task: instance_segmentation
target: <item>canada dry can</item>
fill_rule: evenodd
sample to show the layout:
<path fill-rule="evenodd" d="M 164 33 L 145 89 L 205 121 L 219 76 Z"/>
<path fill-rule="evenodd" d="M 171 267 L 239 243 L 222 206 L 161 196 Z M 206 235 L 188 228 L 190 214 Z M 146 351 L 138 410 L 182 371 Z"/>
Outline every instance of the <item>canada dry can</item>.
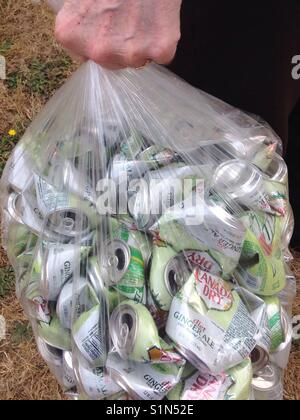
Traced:
<path fill-rule="evenodd" d="M 149 147 L 143 151 L 138 155 L 138 159 L 147 163 L 150 168 L 155 169 L 161 166 L 165 166 L 170 164 L 173 162 L 179 161 L 180 159 L 177 153 L 169 149 L 154 145 Z"/>
<path fill-rule="evenodd" d="M 258 325 L 254 321 L 238 293 L 227 283 L 221 279 L 196 268 L 190 278 L 173 299 L 166 328 L 166 332 L 175 345 L 178 351 L 192 364 L 199 370 L 218 374 L 238 364 L 248 357 L 254 348 L 258 337 Z M 241 338 L 238 343 L 234 338 L 236 333 Z"/>
<path fill-rule="evenodd" d="M 106 360 L 108 340 L 107 335 L 106 326 L 105 324 L 107 320 L 106 313 L 106 309 L 101 307 L 100 305 L 96 305 L 90 310 L 82 313 L 76 321 L 74 322 L 72 330 L 73 339 L 82 356 L 94 367 L 103 366 Z"/>
<path fill-rule="evenodd" d="M 68 351 L 64 351 L 66 352 L 63 352 L 63 381 L 64 387 L 68 390 L 74 388 L 76 385 L 76 380 L 74 372 L 73 363 L 73 359 L 72 352 Z"/>
<path fill-rule="evenodd" d="M 153 250 L 153 254 L 150 273 L 150 279 L 149 283 L 151 294 L 156 305 L 160 309 L 168 312 L 170 308 L 172 300 L 178 291 L 184 284 L 190 276 L 189 268 L 186 261 L 183 256 L 175 252 L 172 247 L 165 244 L 164 246 L 160 246 L 154 245 Z"/>
<path fill-rule="evenodd" d="M 41 273 L 41 279 L 39 288 L 44 296 L 49 300 L 52 301 L 56 300 L 63 286 L 74 274 L 78 276 L 80 269 L 80 264 L 83 259 L 86 258 L 90 250 L 90 247 L 83 247 L 73 244 L 53 244 L 47 243 L 42 245 L 37 255 L 35 263 L 35 271 Z"/>
<path fill-rule="evenodd" d="M 275 365 L 284 370 L 287 368 L 290 353 L 291 349 L 293 332 L 292 325 L 291 321 L 287 313 L 284 309 L 281 309 L 281 322 L 284 336 L 284 340 L 277 348 L 271 351 L 270 358 L 271 363 Z"/>
<path fill-rule="evenodd" d="M 79 358 L 77 367 L 75 370 L 77 379 L 79 386 L 86 396 L 91 399 L 96 400 L 101 400 L 107 398 L 111 398 L 123 390 L 113 381 L 111 377 L 106 371 L 104 367 L 98 367 L 90 368 L 87 364 L 81 363 L 81 360 Z"/>
<path fill-rule="evenodd" d="M 70 281 L 65 284 L 61 290 L 57 301 L 56 308 L 56 312 L 59 319 L 63 327 L 70 330 L 72 326 L 73 312 L 75 316 L 80 314 L 81 312 L 90 310 L 94 306 L 98 303 L 97 297 L 93 290 L 85 278 L 80 278 L 76 281 Z"/>
<path fill-rule="evenodd" d="M 41 294 L 38 288 L 38 283 L 37 279 L 29 282 L 28 286 L 23 289 L 21 293 L 20 300 L 21 303 L 27 316 L 36 320 L 50 324 L 51 319 L 51 313 L 49 303 Z"/>
<path fill-rule="evenodd" d="M 118 384 L 135 400 L 162 400 L 179 381 L 183 366 L 179 366 L 173 363 L 152 364 L 146 363 L 138 363 L 127 360 L 123 360 L 117 353 L 110 353 L 107 360 L 106 367 L 113 380 Z"/>
<path fill-rule="evenodd" d="M 117 305 L 122 301 L 128 299 L 124 295 L 120 294 L 115 288 L 105 286 L 102 278 L 101 277 L 101 271 L 99 265 L 98 258 L 93 256 L 89 259 L 88 272 L 88 278 L 91 285 L 100 303 L 104 297 L 108 310 L 110 315 Z"/>
<path fill-rule="evenodd" d="M 119 292 L 128 298 L 138 302 L 144 302 L 146 297 L 145 294 L 145 278 L 144 261 L 140 251 L 136 248 L 130 247 L 125 241 L 115 239 L 106 243 L 99 258 L 100 273 L 106 287 L 112 286 Z"/>
<path fill-rule="evenodd" d="M 248 228 L 246 234 L 243 246 L 242 255 L 239 267 L 235 271 L 235 276 L 242 286 L 261 296 L 271 296 L 277 294 L 284 288 L 286 283 L 285 274 L 285 265 L 281 249 L 281 229 L 280 218 L 275 216 L 262 213 L 249 212 L 242 219 L 245 224 Z"/>
<path fill-rule="evenodd" d="M 37 336 L 36 339 L 37 347 L 44 361 L 50 365 L 57 366 L 55 367 L 62 368 L 63 362 L 63 354 L 62 350 L 59 349 L 51 346 L 44 341 L 40 336 Z"/>
<path fill-rule="evenodd" d="M 37 330 L 40 337 L 45 342 L 52 347 L 62 350 L 71 351 L 71 337 L 70 332 L 63 327 L 56 316 L 53 316 L 50 324 L 42 322 L 38 322 Z"/>
<path fill-rule="evenodd" d="M 89 200 L 84 200 L 71 193 L 63 191 L 56 191 L 54 187 L 47 183 L 43 178 L 36 176 L 35 179 L 35 187 L 38 207 L 40 211 L 46 219 L 46 227 L 49 231 L 70 239 L 79 238 L 81 239 L 88 238 L 90 231 L 97 225 L 99 217 L 97 214 L 96 209 Z"/>

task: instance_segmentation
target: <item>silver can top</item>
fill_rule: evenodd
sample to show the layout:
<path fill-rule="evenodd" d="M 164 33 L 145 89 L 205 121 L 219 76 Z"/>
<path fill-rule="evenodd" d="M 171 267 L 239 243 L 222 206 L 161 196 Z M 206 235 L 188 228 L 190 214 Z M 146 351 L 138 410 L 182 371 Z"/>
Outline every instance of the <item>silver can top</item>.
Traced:
<path fill-rule="evenodd" d="M 109 321 L 109 325 L 112 341 L 120 357 L 127 361 L 134 348 L 136 342 L 138 329 L 138 316 L 134 308 L 129 305 L 125 304 L 123 305 L 121 304 L 114 310 L 111 316 Z"/>
<path fill-rule="evenodd" d="M 280 383 L 281 383 L 281 371 L 276 366 L 269 364 L 264 368 L 256 373 L 255 372 L 252 382 L 253 389 L 259 391 L 267 392 L 273 389 Z"/>
<path fill-rule="evenodd" d="M 165 284 L 169 294 L 174 297 L 180 289 L 181 289 L 188 279 L 190 277 L 191 273 L 188 268 L 187 264 L 183 256 L 179 255 L 181 256 L 176 256 L 169 261 L 165 269 L 164 276 Z"/>
<path fill-rule="evenodd" d="M 100 273 L 106 286 L 110 286 L 118 284 L 121 280 L 127 271 L 130 263 L 131 258 L 131 254 L 129 246 L 125 242 L 121 240 L 115 239 L 116 240 L 109 241 L 104 248 L 105 250 L 100 257 L 99 265 L 100 269 Z"/>
<path fill-rule="evenodd" d="M 262 174 L 252 165 L 245 161 L 236 159 L 222 163 L 216 170 L 213 177 L 213 185 L 216 190 L 229 195 L 233 199 L 246 196 L 259 189 L 263 179 Z"/>

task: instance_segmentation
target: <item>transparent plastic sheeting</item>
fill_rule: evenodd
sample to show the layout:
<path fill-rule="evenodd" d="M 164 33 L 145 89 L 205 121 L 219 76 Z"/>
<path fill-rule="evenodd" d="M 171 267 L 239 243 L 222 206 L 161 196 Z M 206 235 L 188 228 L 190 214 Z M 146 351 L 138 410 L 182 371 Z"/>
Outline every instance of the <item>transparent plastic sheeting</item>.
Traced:
<path fill-rule="evenodd" d="M 295 293 L 295 279 L 289 268 L 291 256 L 288 248 L 293 229 L 293 214 L 289 203 L 287 167 L 281 156 L 281 143 L 268 125 L 190 86 L 160 66 L 152 65 L 143 70 L 109 71 L 87 61 L 48 103 L 26 132 L 7 164 L 2 180 L 2 201 L 3 242 L 15 271 L 17 295 L 32 324 L 40 353 L 68 394 L 77 399 L 203 400 L 210 399 L 281 399 L 283 394 L 282 376 L 287 365 L 291 343 L 291 308 Z"/>

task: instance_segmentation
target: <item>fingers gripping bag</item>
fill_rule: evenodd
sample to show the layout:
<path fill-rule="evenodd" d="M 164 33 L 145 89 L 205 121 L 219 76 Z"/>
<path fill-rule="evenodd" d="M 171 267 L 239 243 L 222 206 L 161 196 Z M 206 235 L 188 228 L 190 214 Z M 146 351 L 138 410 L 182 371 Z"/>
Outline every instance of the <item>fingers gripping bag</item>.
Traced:
<path fill-rule="evenodd" d="M 138 399 L 143 400 L 182 399 L 252 399 L 252 380 L 264 389 L 255 395 L 268 395 L 264 369 L 283 370 L 286 366 L 290 345 L 290 306 L 295 292 L 289 267 L 288 245 L 293 227 L 293 218 L 288 199 L 287 168 L 282 158 L 280 141 L 266 124 L 190 86 L 162 67 L 153 64 L 142 70 L 108 71 L 92 62 L 85 62 L 49 102 L 27 130 L 8 161 L 1 182 L 2 228 L 3 243 L 15 272 L 17 295 L 33 327 L 39 351 L 69 396 L 75 399 Z"/>

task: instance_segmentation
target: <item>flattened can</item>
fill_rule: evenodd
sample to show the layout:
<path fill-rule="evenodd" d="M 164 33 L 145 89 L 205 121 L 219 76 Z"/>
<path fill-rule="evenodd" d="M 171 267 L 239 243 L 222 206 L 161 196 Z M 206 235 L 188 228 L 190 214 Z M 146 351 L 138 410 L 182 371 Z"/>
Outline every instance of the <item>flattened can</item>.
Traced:
<path fill-rule="evenodd" d="M 38 322 L 37 328 L 38 334 L 46 343 L 52 347 L 59 348 L 57 349 L 70 351 L 72 346 L 71 345 L 71 336 L 69 331 L 63 328 L 56 316 L 53 316 L 50 324 L 42 322 Z"/>
<path fill-rule="evenodd" d="M 196 268 L 190 278 L 173 299 L 165 332 L 174 343 L 177 350 L 192 364 L 200 371 L 218 374 L 240 363 L 249 356 L 256 345 L 260 335 L 259 325 L 254 320 L 237 291 L 233 290 L 230 284 L 219 278 Z M 238 344 L 235 337 L 239 337 Z"/>
<path fill-rule="evenodd" d="M 286 275 L 286 284 L 285 288 L 280 291 L 277 295 L 280 301 L 282 307 L 288 315 L 291 319 L 292 317 L 293 303 L 295 299 L 297 292 L 297 282 L 296 278 L 292 272 L 289 268 L 287 264 L 285 267 Z"/>
<path fill-rule="evenodd" d="M 182 363 L 182 357 L 173 351 L 173 347 L 168 346 L 164 341 L 160 339 L 156 325 L 148 309 L 144 305 L 128 300 L 119 304 L 112 314 L 109 321 L 109 329 L 114 348 L 121 358 L 125 360 L 130 360 L 138 362 L 169 363 Z"/>
<path fill-rule="evenodd" d="M 72 326 L 73 312 L 75 315 L 89 310 L 98 303 L 97 297 L 93 290 L 85 278 L 81 278 L 76 281 L 70 281 L 65 284 L 61 290 L 57 301 L 56 308 L 56 312 L 59 319 L 63 327 L 67 329 L 71 330 Z"/>
<path fill-rule="evenodd" d="M 62 237 L 64 236 L 70 239 L 78 237 L 83 238 L 87 237 L 92 229 L 97 225 L 99 217 L 95 208 L 89 200 L 85 200 L 70 193 L 65 191 L 58 191 L 51 185 L 46 182 L 43 178 L 36 176 L 35 179 L 35 188 L 38 208 L 46 220 L 46 228 L 51 232 L 58 234 Z"/>
<path fill-rule="evenodd" d="M 85 359 L 94 367 L 103 366 L 105 362 L 107 353 L 107 348 L 109 341 L 107 334 L 106 327 L 107 318 L 106 309 L 99 305 L 97 305 L 88 311 L 82 313 L 76 321 L 74 322 L 72 330 L 72 336 L 77 348 Z"/>
<path fill-rule="evenodd" d="M 108 309 L 110 315 L 112 312 L 121 301 L 126 300 L 125 296 L 120 294 L 117 290 L 112 287 L 107 287 L 105 286 L 100 273 L 101 272 L 98 261 L 98 258 L 94 256 L 89 259 L 88 271 L 88 275 L 89 281 L 99 301 L 101 302 L 104 296 Z"/>
<path fill-rule="evenodd" d="M 152 255 L 152 246 L 146 234 L 137 230 L 134 223 L 134 220 L 128 216 L 127 218 L 124 217 L 123 219 L 119 220 L 113 218 L 109 218 L 109 230 L 110 238 L 124 241 L 126 243 L 131 247 L 139 250 L 142 255 L 144 262 L 145 267 L 149 266 L 149 261 Z"/>
<path fill-rule="evenodd" d="M 63 357 L 62 359 L 63 354 L 62 350 L 61 350 L 57 348 L 53 347 L 45 342 L 40 336 L 36 336 L 36 341 L 37 347 L 44 361 L 50 365 L 60 368 L 62 367 L 63 361 Z"/>
<path fill-rule="evenodd" d="M 284 336 L 284 340 L 276 349 L 271 352 L 270 356 L 270 360 L 272 364 L 277 366 L 282 369 L 285 370 L 288 364 L 291 349 L 293 332 L 292 328 L 292 324 L 286 311 L 282 309 L 281 312 L 281 319 L 283 330 Z"/>
<path fill-rule="evenodd" d="M 162 400 L 179 381 L 184 365 L 180 366 L 173 363 L 154 364 L 140 363 L 122 359 L 117 353 L 110 353 L 107 360 L 106 367 L 113 380 L 122 388 L 135 400 Z"/>
<path fill-rule="evenodd" d="M 27 287 L 22 290 L 20 298 L 20 301 L 24 309 L 24 311 L 29 318 L 32 318 L 45 323 L 50 324 L 51 318 L 51 313 L 49 303 L 41 294 L 38 289 L 38 283 L 37 279 L 32 281 L 30 281 Z"/>
<path fill-rule="evenodd" d="M 266 304 L 269 326 L 271 333 L 271 345 L 270 352 L 272 352 L 280 346 L 284 342 L 285 338 L 285 334 L 282 319 L 282 309 L 280 303 L 279 298 L 275 296 L 270 297 L 266 297 L 263 299 Z"/>
<path fill-rule="evenodd" d="M 115 240 L 108 241 L 103 248 L 103 252 L 99 257 L 99 265 L 101 272 L 100 274 L 106 287 L 112 286 L 119 292 L 125 296 L 137 302 L 144 302 L 146 298 L 144 261 L 140 251 L 136 248 L 131 247 L 121 240 L 113 239 Z"/>
<path fill-rule="evenodd" d="M 81 261 L 86 258 L 90 250 L 90 247 L 83 247 L 73 244 L 55 244 L 47 243 L 42 246 L 37 255 L 35 263 L 35 270 L 41 273 L 41 276 L 39 288 L 44 296 L 51 301 L 55 301 L 57 298 L 64 284 L 75 274 L 79 274 L 80 266 Z"/>
<path fill-rule="evenodd" d="M 283 390 L 282 371 L 277 367 L 269 363 L 264 369 L 254 375 L 252 382 L 252 386 L 255 400 L 268 400 L 266 401 L 275 400 L 283 400 Z"/>
<path fill-rule="evenodd" d="M 281 215 L 285 212 L 286 192 L 285 188 L 273 181 L 268 181 L 264 179 L 263 175 L 256 167 L 245 161 L 236 159 L 222 163 L 217 169 L 214 175 L 213 186 L 220 194 L 224 194 L 244 205 L 248 208 Z"/>
<path fill-rule="evenodd" d="M 63 354 L 62 361 L 63 359 L 62 365 L 63 363 L 63 384 L 66 389 L 69 390 L 75 387 L 76 385 L 76 380 L 74 372 L 73 363 L 73 357 L 72 352 L 68 351 L 64 351 Z"/>
<path fill-rule="evenodd" d="M 153 255 L 150 273 L 149 285 L 151 294 L 156 305 L 159 309 L 168 312 L 173 298 L 190 276 L 189 268 L 185 260 L 182 255 L 175 252 L 170 246 L 166 245 L 161 247 L 154 245 L 153 250 Z"/>
<path fill-rule="evenodd" d="M 263 296 L 271 296 L 277 294 L 284 288 L 286 283 L 285 274 L 285 265 L 281 249 L 281 231 L 280 218 L 275 216 L 256 212 L 248 212 L 242 219 L 248 229 L 247 230 L 243 246 L 242 255 L 239 267 L 235 271 L 235 276 L 241 285 L 256 294 Z"/>
<path fill-rule="evenodd" d="M 182 377 L 179 383 L 167 396 L 168 400 L 236 400 L 249 400 L 251 391 L 252 371 L 250 359 L 246 359 L 242 363 L 224 373 L 217 375 L 213 375 L 209 373 L 203 373 L 194 369 L 196 368 L 191 369 L 189 364 L 187 374 L 183 373 Z"/>
<path fill-rule="evenodd" d="M 79 357 L 75 371 L 76 376 L 78 384 L 83 393 L 90 399 L 95 400 L 109 399 L 122 391 L 122 389 L 113 381 L 111 377 L 106 371 L 104 367 L 96 367 L 92 368 L 82 362 Z"/>

